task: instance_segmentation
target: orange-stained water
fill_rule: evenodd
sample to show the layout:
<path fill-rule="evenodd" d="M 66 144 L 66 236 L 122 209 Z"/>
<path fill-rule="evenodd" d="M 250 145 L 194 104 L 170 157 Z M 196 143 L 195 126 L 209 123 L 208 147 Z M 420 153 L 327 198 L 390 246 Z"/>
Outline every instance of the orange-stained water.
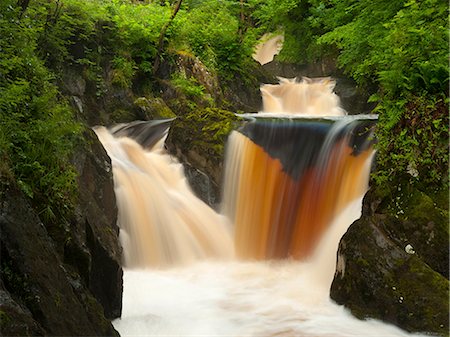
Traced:
<path fill-rule="evenodd" d="M 328 228 L 334 218 L 351 202 L 366 192 L 370 167 L 367 163 L 371 160 L 373 150 L 369 148 L 356 155 L 352 154 L 353 150 L 348 146 L 348 136 L 341 139 L 336 143 L 323 149 L 327 158 L 308 168 L 297 180 L 286 173 L 279 159 L 274 159 L 261 147 L 239 132 L 235 132 L 229 137 L 228 164 L 234 172 L 226 177 L 224 195 L 224 211 L 230 218 L 235 228 L 235 241 L 237 256 L 244 259 L 255 259 L 292 258 L 303 260 L 311 255 L 322 235 Z M 232 167 L 240 167 L 236 171 Z"/>

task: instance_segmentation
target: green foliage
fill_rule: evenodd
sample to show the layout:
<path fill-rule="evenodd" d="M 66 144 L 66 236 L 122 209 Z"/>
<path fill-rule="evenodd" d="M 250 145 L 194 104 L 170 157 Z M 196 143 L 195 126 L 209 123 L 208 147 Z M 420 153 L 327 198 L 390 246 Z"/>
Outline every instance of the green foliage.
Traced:
<path fill-rule="evenodd" d="M 53 220 L 58 216 L 64 216 L 70 209 L 76 196 L 75 171 L 69 163 L 69 157 L 81 128 L 73 119 L 72 113 L 66 102 L 60 98 L 56 87 L 53 83 L 53 77 L 37 54 L 37 41 L 42 28 L 34 25 L 34 19 L 25 15 L 19 22 L 19 12 L 14 1 L 9 0 L 1 4 L 0 29 L 0 66 L 2 70 L 0 78 L 0 156 L 6 159 L 20 187 L 31 200 L 44 219 Z"/>
<path fill-rule="evenodd" d="M 103 96 L 108 81 L 117 86 L 128 88 L 132 86 L 136 78 L 142 79 L 153 76 L 153 67 L 157 53 L 159 36 L 164 25 L 168 23 L 172 9 L 169 3 L 151 2 L 132 2 L 119 0 L 107 1 L 62 0 L 57 1 L 33 0 L 25 15 L 33 24 L 37 38 L 37 50 L 40 57 L 45 60 L 45 64 L 57 74 L 67 65 L 80 65 L 87 79 L 95 83 L 97 97 Z M 172 56 L 180 52 L 188 52 L 199 58 L 211 71 L 218 73 L 224 79 L 233 79 L 235 73 L 250 73 L 251 55 L 256 40 L 252 29 L 247 28 L 244 34 L 240 20 L 240 1 L 199 0 L 186 2 L 166 31 L 164 36 L 167 47 L 160 56 L 168 61 L 173 60 Z M 107 76 L 108 69 L 112 69 L 112 76 Z"/>
<path fill-rule="evenodd" d="M 378 149 L 379 153 L 377 161 L 378 165 L 377 173 L 374 177 L 379 186 L 391 186 L 401 180 L 419 184 L 423 187 L 435 185 L 441 188 L 448 185 L 448 163 L 449 159 L 448 148 L 448 127 L 449 123 L 448 110 L 448 100 L 442 97 L 414 96 L 399 102 L 393 101 L 385 102 L 379 106 L 380 116 L 377 135 L 379 140 Z"/>
<path fill-rule="evenodd" d="M 39 26 L 38 48 L 47 65 L 58 72 L 67 64 L 78 64 L 84 67 L 87 78 L 97 83 L 97 96 L 102 96 L 105 78 L 105 70 L 110 66 L 112 70 L 111 83 L 125 88 L 130 87 L 136 74 L 143 74 L 148 75 L 152 73 L 152 67 L 156 53 L 159 32 L 170 16 L 170 8 L 153 3 L 145 4 L 133 4 L 123 1 L 98 1 L 64 0 L 56 2 L 49 2 L 42 0 L 36 0 L 30 7 L 29 14 Z"/>
<path fill-rule="evenodd" d="M 107 6 L 111 18 L 117 28 L 117 34 L 116 38 L 119 42 L 120 50 L 121 53 L 129 54 L 136 64 L 139 70 L 147 74 L 151 74 L 153 62 L 157 51 L 157 45 L 160 32 L 165 23 L 169 20 L 170 14 L 170 7 L 166 6 L 161 6 L 155 3 L 141 4 L 132 5 L 125 2 L 121 3 L 116 1 Z M 171 34 L 170 28 L 167 33 L 168 38 Z"/>
<path fill-rule="evenodd" d="M 378 166 L 375 179 L 380 184 L 397 184 L 408 170 L 420 172 L 418 177 L 409 176 L 412 182 L 448 187 L 448 155 L 447 151 L 448 129 L 448 4 L 439 0 L 372 1 L 368 0 L 304 0 L 295 2 L 290 0 L 269 1 L 251 0 L 255 10 L 253 14 L 260 26 L 269 31 L 282 26 L 285 32 L 285 45 L 280 55 L 281 60 L 304 63 L 330 56 L 337 58 L 337 64 L 361 86 L 378 86 L 378 91 L 370 100 L 378 103 L 376 112 L 380 114 L 377 136 L 378 140 Z M 280 13 L 271 19 L 270 13 Z"/>
<path fill-rule="evenodd" d="M 193 77 L 187 78 L 185 74 L 177 72 L 177 73 L 172 74 L 171 82 L 174 87 L 181 91 L 186 96 L 191 99 L 202 99 L 205 94 L 205 89 L 203 85 L 199 84 L 197 80 Z"/>
<path fill-rule="evenodd" d="M 338 59 L 339 64 L 361 84 L 376 80 L 380 83 L 383 89 L 390 91 L 393 95 L 418 89 L 434 92 L 442 90 L 442 86 L 448 78 L 447 67 L 447 49 L 442 47 L 447 44 L 447 7 L 443 2 L 436 0 L 418 1 L 413 0 L 404 2 L 383 1 L 379 2 L 361 1 L 351 4 L 347 2 L 340 2 L 341 5 L 329 9 L 327 15 L 333 17 L 337 11 L 347 10 L 354 14 L 352 18 L 343 17 L 343 22 L 335 21 L 329 22 L 325 28 L 327 32 L 318 39 L 318 43 L 330 45 L 334 44 L 341 50 Z M 342 8 L 342 3 L 347 3 L 348 7 Z"/>
<path fill-rule="evenodd" d="M 241 25 L 239 21 L 238 8 L 238 1 L 227 1 L 205 0 L 196 2 L 193 8 L 180 12 L 179 16 L 175 20 L 178 31 L 172 44 L 175 49 L 189 51 L 200 58 L 200 59 L 209 69 L 217 71 L 222 78 L 227 79 L 233 78 L 235 73 L 245 73 L 247 66 L 251 60 L 252 51 L 255 43 L 255 37 L 250 30 L 244 35 L 240 37 L 239 32 Z"/>
<path fill-rule="evenodd" d="M 122 56 L 116 56 L 112 61 L 113 68 L 113 72 L 112 83 L 120 86 L 126 88 L 131 87 L 133 78 L 135 74 L 137 68 L 135 63 L 130 56 L 126 57 Z"/>

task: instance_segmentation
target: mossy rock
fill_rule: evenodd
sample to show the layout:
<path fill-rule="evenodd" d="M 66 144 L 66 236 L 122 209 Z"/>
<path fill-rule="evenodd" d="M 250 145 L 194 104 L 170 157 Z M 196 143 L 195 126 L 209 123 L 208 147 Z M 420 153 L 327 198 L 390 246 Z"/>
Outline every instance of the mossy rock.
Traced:
<path fill-rule="evenodd" d="M 171 118 L 176 117 L 172 110 L 169 108 L 162 98 L 154 98 L 138 97 L 133 103 L 140 108 L 146 115 L 148 119 L 160 119 Z"/>
<path fill-rule="evenodd" d="M 374 318 L 389 322 L 411 332 L 424 332 L 448 336 L 449 322 L 449 282 L 446 276 L 448 265 L 448 229 L 445 225 L 447 218 L 428 195 L 420 191 L 408 189 L 408 198 L 401 199 L 393 198 L 391 208 L 381 207 L 375 192 L 369 192 L 364 201 L 363 216 L 352 225 L 342 239 L 339 247 L 337 269 L 331 289 L 331 297 L 340 304 L 345 304 L 359 319 Z M 402 204 L 403 214 L 391 211 Z"/>
<path fill-rule="evenodd" d="M 395 193 L 387 197 L 385 196 L 383 201 L 376 211 L 377 214 L 383 214 L 384 218 L 379 224 L 392 240 L 402 248 L 409 244 L 413 247 L 417 255 L 432 268 L 447 278 L 449 277 L 449 255 L 448 251 L 449 243 L 449 229 L 448 192 L 439 191 L 433 190 L 424 192 L 408 184 L 403 184 L 395 189 Z M 371 198 L 379 198 L 379 193 L 374 193 Z"/>
<path fill-rule="evenodd" d="M 386 234 L 377 228 L 371 219 L 364 218 L 354 223 L 342 240 L 338 255 L 338 263 L 340 267 L 337 271 L 331 289 L 331 297 L 339 303 L 349 307 L 353 314 L 360 319 L 374 318 L 389 322 L 411 332 L 427 332 L 445 335 L 448 331 L 448 306 L 449 284 L 447 279 L 440 274 L 434 271 L 415 254 L 408 254 L 388 239 Z"/>
<path fill-rule="evenodd" d="M 240 118 L 236 116 L 233 112 L 216 108 L 203 108 L 205 109 L 194 110 L 178 117 L 172 124 L 167 142 L 170 151 L 183 161 L 204 172 L 212 179 L 217 190 L 222 177 L 222 169 L 224 158 L 224 152 L 225 144 L 229 134 L 236 128 L 239 123 Z"/>

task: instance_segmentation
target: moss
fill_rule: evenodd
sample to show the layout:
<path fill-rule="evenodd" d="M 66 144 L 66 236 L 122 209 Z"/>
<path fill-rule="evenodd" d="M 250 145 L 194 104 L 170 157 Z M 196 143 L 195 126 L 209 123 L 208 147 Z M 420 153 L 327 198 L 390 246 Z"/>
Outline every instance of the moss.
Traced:
<path fill-rule="evenodd" d="M 201 153 L 208 155 L 210 160 L 221 163 L 222 161 L 224 146 L 229 133 L 235 128 L 239 118 L 233 113 L 229 111 L 215 108 L 206 108 L 192 112 L 178 118 L 174 123 L 172 129 L 173 141 L 186 152 L 190 150 L 194 147 L 198 149 Z"/>
<path fill-rule="evenodd" d="M 230 132 L 235 129 L 240 119 L 232 112 L 216 108 L 205 108 L 190 111 L 174 120 L 169 135 L 167 143 L 170 150 L 174 153 L 181 154 L 190 164 L 204 172 L 213 179 L 214 183 L 218 186 L 222 176 L 222 167 L 226 140 Z"/>
<path fill-rule="evenodd" d="M 130 122 L 136 119 L 134 113 L 124 109 L 118 108 L 119 109 L 115 109 L 111 114 L 111 120 L 115 122 L 121 122 L 123 123 Z"/>
<path fill-rule="evenodd" d="M 448 334 L 448 325 L 449 327 L 448 314 L 449 284 L 448 280 L 438 273 L 433 271 L 429 266 L 424 263 L 416 256 L 412 256 L 403 263 L 395 272 L 398 293 L 401 294 L 399 304 L 403 306 L 403 310 L 399 311 L 399 316 L 398 318 L 400 322 L 408 322 L 409 325 L 416 330 L 424 329 L 441 335 Z M 409 319 L 414 316 L 414 320 Z"/>
<path fill-rule="evenodd" d="M 5 311 L 1 310 L 0 311 L 0 326 L 5 326 L 9 324 L 12 320 L 11 318 Z"/>
<path fill-rule="evenodd" d="M 138 97 L 133 103 L 140 108 L 146 115 L 149 119 L 172 118 L 177 116 L 173 112 L 161 98 L 145 97 Z"/>

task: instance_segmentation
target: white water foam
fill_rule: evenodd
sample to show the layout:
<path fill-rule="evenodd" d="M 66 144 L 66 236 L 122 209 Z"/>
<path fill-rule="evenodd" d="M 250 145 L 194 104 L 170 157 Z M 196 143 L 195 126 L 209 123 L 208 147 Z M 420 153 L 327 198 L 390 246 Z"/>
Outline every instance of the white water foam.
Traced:
<path fill-rule="evenodd" d="M 132 336 L 313 336 L 410 336 L 398 328 L 373 320 L 362 321 L 355 318 L 343 308 L 326 299 L 318 300 L 305 278 L 308 271 L 305 265 L 291 261 L 289 262 L 230 262 L 226 263 L 210 262 L 200 263 L 187 267 L 164 270 L 150 270 L 144 271 L 126 270 L 124 276 L 124 305 L 122 318 L 114 321 L 113 324 L 123 337 Z"/>
<path fill-rule="evenodd" d="M 319 337 L 346 336 L 412 336 L 396 327 L 374 320 L 361 321 L 355 318 L 343 307 L 337 305 L 329 299 L 329 289 L 333 276 L 328 267 L 318 269 L 316 264 L 322 262 L 321 254 L 317 254 L 308 262 L 300 262 L 292 260 L 256 262 L 228 261 L 211 261 L 198 262 L 192 265 L 167 269 L 125 270 L 124 279 L 123 313 L 121 318 L 114 321 L 114 326 L 123 337 L 132 336 L 290 336 Z M 361 208 L 361 198 L 351 204 L 335 221 L 334 229 L 325 237 L 318 247 L 330 244 L 329 238 L 335 236 L 336 227 L 340 232 L 347 221 L 359 217 Z"/>

